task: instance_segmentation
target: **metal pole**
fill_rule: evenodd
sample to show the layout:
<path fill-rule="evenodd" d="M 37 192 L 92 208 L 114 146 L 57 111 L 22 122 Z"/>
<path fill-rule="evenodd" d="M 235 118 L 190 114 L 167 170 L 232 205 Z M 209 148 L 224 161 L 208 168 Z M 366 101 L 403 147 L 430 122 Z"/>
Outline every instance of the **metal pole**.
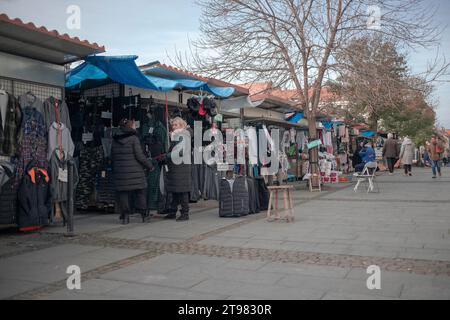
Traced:
<path fill-rule="evenodd" d="M 73 221 L 74 207 L 74 186 L 73 182 L 74 170 L 74 165 L 73 161 L 68 161 L 68 187 L 67 216 L 68 214 L 67 221 L 67 236 L 74 236 L 74 225 Z"/>

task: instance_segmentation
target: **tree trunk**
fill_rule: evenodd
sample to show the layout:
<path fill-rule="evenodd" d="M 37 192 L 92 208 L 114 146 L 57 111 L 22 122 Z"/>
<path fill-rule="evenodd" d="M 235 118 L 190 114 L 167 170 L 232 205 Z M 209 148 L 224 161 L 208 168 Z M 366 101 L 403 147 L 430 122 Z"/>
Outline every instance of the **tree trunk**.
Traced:
<path fill-rule="evenodd" d="M 369 126 L 370 130 L 374 131 L 376 133 L 378 130 L 378 122 L 379 118 L 376 114 L 372 112 L 369 117 Z"/>
<path fill-rule="evenodd" d="M 320 171 L 318 163 L 319 155 L 318 157 L 319 146 L 309 150 L 309 159 L 311 170 L 312 177 L 310 181 L 312 184 L 313 188 L 318 188 L 320 183 Z M 307 115 L 309 130 L 309 138 L 310 142 L 317 139 L 317 135 L 316 118 L 314 112 L 308 112 L 308 117 Z"/>

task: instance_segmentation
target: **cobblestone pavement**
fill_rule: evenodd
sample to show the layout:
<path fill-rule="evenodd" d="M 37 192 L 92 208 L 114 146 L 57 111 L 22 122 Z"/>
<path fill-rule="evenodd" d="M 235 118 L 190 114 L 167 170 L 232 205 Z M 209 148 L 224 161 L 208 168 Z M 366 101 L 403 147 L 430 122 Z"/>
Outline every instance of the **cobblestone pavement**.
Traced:
<path fill-rule="evenodd" d="M 415 168 L 415 177 L 404 177 L 400 174 L 379 177 L 380 193 L 353 192 L 352 184 L 331 185 L 324 192 L 311 194 L 301 185 L 297 185 L 294 197 L 296 219 L 294 223 L 265 221 L 265 212 L 238 219 L 219 219 L 214 201 L 201 202 L 193 206 L 191 220 L 183 223 L 155 218 L 148 224 L 138 223 L 138 218 L 130 225 L 120 226 L 115 215 L 88 215 L 76 216 L 76 237 L 65 237 L 63 227 L 51 227 L 39 233 L 22 235 L 0 232 L 0 299 L 443 299 L 450 299 L 450 219 L 449 206 L 450 170 L 445 170 L 443 179 L 433 180 L 428 170 Z M 70 265 L 79 265 L 82 271 L 82 290 L 68 291 L 66 284 L 66 268 Z M 366 285 L 368 275 L 365 268 L 374 264 L 381 268 L 381 290 L 369 290 Z"/>

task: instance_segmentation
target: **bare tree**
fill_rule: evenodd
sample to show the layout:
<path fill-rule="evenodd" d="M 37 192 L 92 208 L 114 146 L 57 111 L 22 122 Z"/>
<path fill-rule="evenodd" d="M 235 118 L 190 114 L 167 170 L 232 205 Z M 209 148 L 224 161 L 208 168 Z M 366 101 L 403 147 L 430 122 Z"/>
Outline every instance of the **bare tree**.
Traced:
<path fill-rule="evenodd" d="M 434 12 L 424 0 L 234 0 L 197 0 L 202 9 L 200 39 L 193 41 L 190 54 L 185 56 L 180 54 L 176 57 L 177 65 L 230 81 L 243 81 L 248 82 L 270 80 L 277 86 L 296 89 L 301 102 L 298 107 L 304 110 L 309 123 L 309 134 L 312 139 L 316 138 L 316 116 L 318 109 L 322 84 L 328 79 L 332 79 L 338 69 L 337 53 L 352 39 L 371 33 L 380 33 L 408 47 L 427 47 L 438 43 L 440 31 L 433 23 Z M 312 162 L 316 162 L 317 154 L 312 155 Z"/>

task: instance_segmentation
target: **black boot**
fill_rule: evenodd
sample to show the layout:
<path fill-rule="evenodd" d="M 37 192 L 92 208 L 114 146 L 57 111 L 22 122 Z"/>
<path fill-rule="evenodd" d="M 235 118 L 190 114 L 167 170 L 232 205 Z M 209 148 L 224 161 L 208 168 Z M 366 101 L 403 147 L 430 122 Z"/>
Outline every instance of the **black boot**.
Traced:
<path fill-rule="evenodd" d="M 185 221 L 189 220 L 189 215 L 187 214 L 181 214 L 181 215 L 180 217 L 175 220 L 177 221 Z"/>
<path fill-rule="evenodd" d="M 168 214 L 163 218 L 167 220 L 171 220 L 176 219 L 176 213 L 170 213 Z"/>
<path fill-rule="evenodd" d="M 142 222 L 145 223 L 149 221 L 150 217 L 150 210 L 142 210 L 141 212 Z"/>

